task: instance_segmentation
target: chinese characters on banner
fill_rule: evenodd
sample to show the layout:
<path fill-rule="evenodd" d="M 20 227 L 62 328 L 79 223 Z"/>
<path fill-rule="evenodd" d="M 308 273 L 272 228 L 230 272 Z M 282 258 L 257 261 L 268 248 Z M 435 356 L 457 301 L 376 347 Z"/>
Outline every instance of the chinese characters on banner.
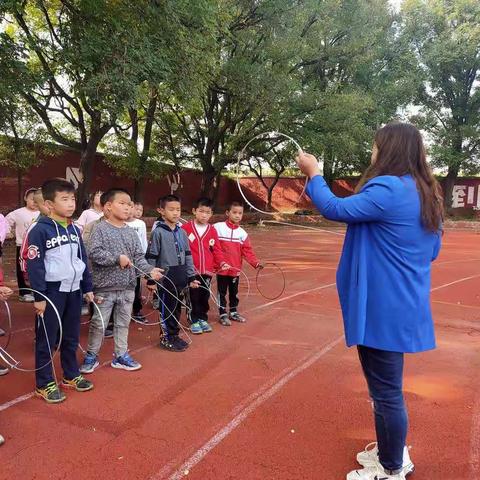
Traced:
<path fill-rule="evenodd" d="M 452 208 L 471 208 L 474 210 L 480 210 L 480 184 L 478 185 L 454 185 L 452 193 Z"/>

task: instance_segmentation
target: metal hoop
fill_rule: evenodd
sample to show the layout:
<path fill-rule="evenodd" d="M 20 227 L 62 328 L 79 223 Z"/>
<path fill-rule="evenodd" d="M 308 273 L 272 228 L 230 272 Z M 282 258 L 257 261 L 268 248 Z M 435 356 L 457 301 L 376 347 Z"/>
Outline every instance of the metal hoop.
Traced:
<path fill-rule="evenodd" d="M 269 135 L 270 136 L 280 136 L 284 137 L 292 142 L 297 148 L 299 152 L 303 152 L 303 151 L 298 142 L 288 135 L 284 134 L 280 132 L 271 131 L 259 134 L 254 137 L 245 145 L 241 151 L 238 156 L 237 165 L 236 180 L 237 186 L 242 197 L 245 202 L 253 209 L 260 213 L 267 215 L 276 215 L 278 212 L 269 212 L 258 208 L 253 205 L 248 199 L 244 193 L 240 183 L 240 166 L 241 162 L 245 156 L 246 150 L 251 143 L 257 139 L 263 136 Z M 308 177 L 306 177 L 304 186 L 300 195 L 297 201 L 297 203 L 299 202 L 305 193 L 308 182 Z"/>

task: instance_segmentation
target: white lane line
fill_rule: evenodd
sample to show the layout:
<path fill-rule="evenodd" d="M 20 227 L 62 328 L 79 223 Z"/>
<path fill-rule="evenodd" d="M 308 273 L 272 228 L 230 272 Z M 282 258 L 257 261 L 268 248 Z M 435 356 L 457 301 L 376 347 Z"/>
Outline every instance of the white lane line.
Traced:
<path fill-rule="evenodd" d="M 310 289 L 309 289 L 292 294 L 286 297 L 281 298 L 249 309 L 249 311 L 254 311 L 262 309 L 281 302 L 286 301 L 301 295 L 308 293 L 321 290 L 332 287 L 336 285 L 336 283 L 332 283 L 330 284 L 324 285 Z"/>
<path fill-rule="evenodd" d="M 326 344 L 322 349 L 301 362 L 287 373 L 283 374 L 271 385 L 267 388 L 262 388 L 249 397 L 251 399 L 235 417 L 214 435 L 179 467 L 169 476 L 169 480 L 179 480 L 185 477 L 185 472 L 189 471 L 196 465 L 213 449 L 237 428 L 251 414 L 259 407 L 278 392 L 284 385 L 311 366 L 341 342 L 343 341 L 344 337 L 343 335 Z M 170 469 L 168 465 L 149 478 L 151 480 L 160 480 L 166 478 Z"/>
<path fill-rule="evenodd" d="M 20 396 L 12 400 L 0 405 L 0 412 L 29 399 L 35 395 L 35 392 L 31 392 Z M 136 354 L 149 349 L 156 345 L 151 345 L 145 346 L 133 351 L 132 354 Z M 102 363 L 97 369 L 103 368 L 111 363 L 111 360 Z"/>
<path fill-rule="evenodd" d="M 319 290 L 330 287 L 335 285 L 335 283 L 332 284 L 324 285 L 311 289 L 299 292 L 259 306 L 253 308 L 247 311 L 253 311 L 261 309 L 290 299 L 296 297 L 305 293 L 309 293 L 313 291 Z M 30 392 L 0 405 L 0 412 L 31 398 L 34 396 L 34 392 Z M 153 347 L 154 345 L 148 345 L 132 352 L 132 353 L 136 354 Z M 101 368 L 107 365 L 111 362 L 109 361 L 102 363 Z"/>
<path fill-rule="evenodd" d="M 31 398 L 34 396 L 34 392 L 30 392 L 30 393 L 25 394 L 18 397 L 1 405 L 0 406 L 0 411 L 6 410 L 7 409 L 15 405 Z"/>
<path fill-rule="evenodd" d="M 462 278 L 446 284 L 436 287 L 432 288 L 431 291 L 432 292 L 460 283 L 476 278 L 480 277 L 480 274 L 478 274 L 471 276 Z"/>

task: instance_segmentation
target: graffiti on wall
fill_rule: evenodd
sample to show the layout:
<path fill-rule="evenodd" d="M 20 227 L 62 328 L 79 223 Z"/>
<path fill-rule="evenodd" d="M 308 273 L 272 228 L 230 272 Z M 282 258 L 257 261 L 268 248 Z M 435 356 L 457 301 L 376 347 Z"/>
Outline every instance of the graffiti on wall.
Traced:
<path fill-rule="evenodd" d="M 480 210 L 480 185 L 464 185 L 460 184 L 453 187 L 452 196 L 452 208 L 470 208 L 474 210 Z"/>

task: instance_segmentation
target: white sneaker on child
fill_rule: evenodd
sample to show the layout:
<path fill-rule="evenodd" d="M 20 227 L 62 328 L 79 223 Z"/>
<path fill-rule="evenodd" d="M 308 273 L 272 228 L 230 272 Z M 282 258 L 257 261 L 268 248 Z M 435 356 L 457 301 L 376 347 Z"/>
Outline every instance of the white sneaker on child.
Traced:
<path fill-rule="evenodd" d="M 35 302 L 35 299 L 33 295 L 31 294 L 27 294 L 19 296 L 19 300 L 20 302 L 31 303 Z"/>
<path fill-rule="evenodd" d="M 355 470 L 346 475 L 346 480 L 406 480 L 405 474 L 403 470 L 399 473 L 392 475 L 385 473 L 385 471 L 382 467 L 377 465 L 373 467 L 368 467 L 361 470 Z"/>
<path fill-rule="evenodd" d="M 358 453 L 356 457 L 358 463 L 364 467 L 369 467 L 380 466 L 378 454 L 378 446 L 377 442 L 372 442 L 367 445 L 363 451 Z M 415 468 L 412 462 L 409 453 L 409 449 L 405 445 L 403 453 L 403 468 L 406 476 L 412 473 Z"/>

